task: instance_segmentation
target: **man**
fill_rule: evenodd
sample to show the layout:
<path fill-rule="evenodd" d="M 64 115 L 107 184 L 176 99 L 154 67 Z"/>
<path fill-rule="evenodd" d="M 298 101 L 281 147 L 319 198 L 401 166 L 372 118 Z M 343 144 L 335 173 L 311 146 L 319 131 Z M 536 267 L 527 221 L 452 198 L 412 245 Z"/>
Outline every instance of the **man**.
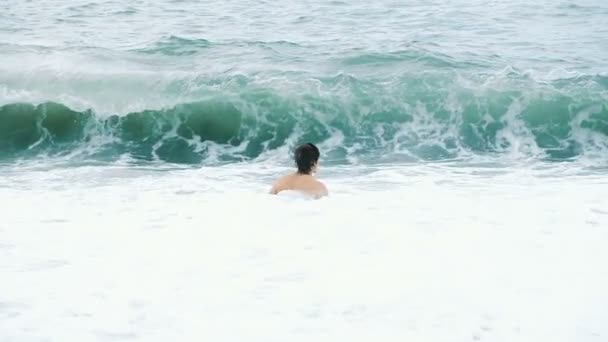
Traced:
<path fill-rule="evenodd" d="M 270 192 L 272 194 L 277 194 L 282 191 L 287 190 L 295 190 L 310 195 L 315 198 L 319 198 L 328 195 L 328 191 L 324 184 L 315 179 L 314 176 L 318 168 L 318 162 L 320 155 L 319 149 L 311 143 L 307 143 L 298 147 L 295 151 L 295 162 L 297 166 L 297 170 L 295 173 L 282 177 L 275 183 Z"/>

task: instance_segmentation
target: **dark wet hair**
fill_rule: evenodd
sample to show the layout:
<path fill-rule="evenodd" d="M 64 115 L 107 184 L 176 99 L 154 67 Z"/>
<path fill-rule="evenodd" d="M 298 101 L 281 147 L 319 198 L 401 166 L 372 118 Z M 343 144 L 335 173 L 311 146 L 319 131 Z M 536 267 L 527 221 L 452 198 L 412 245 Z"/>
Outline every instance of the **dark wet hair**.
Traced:
<path fill-rule="evenodd" d="M 295 151 L 294 155 L 296 164 L 298 169 L 298 173 L 303 174 L 310 174 L 314 165 L 318 162 L 320 155 L 319 149 L 315 145 L 311 143 L 307 143 L 298 147 Z"/>

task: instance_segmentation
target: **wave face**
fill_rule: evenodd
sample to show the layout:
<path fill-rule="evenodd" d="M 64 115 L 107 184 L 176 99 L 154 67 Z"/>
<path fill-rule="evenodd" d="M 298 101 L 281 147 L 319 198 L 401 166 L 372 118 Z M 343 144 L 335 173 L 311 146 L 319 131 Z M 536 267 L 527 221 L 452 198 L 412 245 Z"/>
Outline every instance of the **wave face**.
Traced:
<path fill-rule="evenodd" d="M 175 163 L 211 163 L 250 160 L 272 151 L 291 147 L 300 142 L 310 141 L 321 145 L 329 162 L 380 161 L 400 156 L 409 160 L 441 160 L 473 155 L 504 154 L 558 160 L 572 159 L 581 156 L 605 156 L 608 149 L 608 78 L 601 76 L 585 76 L 541 82 L 513 72 L 504 74 L 498 82 L 496 76 L 479 78 L 476 83 L 455 78 L 428 77 L 424 78 L 401 77 L 390 82 L 371 81 L 344 74 L 328 78 L 309 79 L 305 82 L 311 86 L 288 92 L 277 88 L 260 86 L 243 77 L 223 81 L 233 85 L 230 91 L 217 91 L 198 101 L 189 101 L 158 109 L 145 109 L 122 113 L 97 113 L 95 109 L 77 110 L 58 102 L 24 103 L 8 103 L 0 107 L 0 157 L 4 159 L 26 158 L 40 155 L 107 160 L 114 160 L 126 157 L 138 160 L 157 160 Z M 376 58 L 370 55 L 360 59 Z"/>

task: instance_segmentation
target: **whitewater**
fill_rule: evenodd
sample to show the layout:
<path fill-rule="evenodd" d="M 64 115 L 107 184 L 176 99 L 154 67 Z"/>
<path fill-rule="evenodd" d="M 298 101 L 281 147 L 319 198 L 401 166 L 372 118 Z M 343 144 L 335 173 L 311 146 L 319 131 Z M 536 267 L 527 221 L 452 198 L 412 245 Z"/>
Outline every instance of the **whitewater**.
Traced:
<path fill-rule="evenodd" d="M 608 87 L 608 3 L 600 0 L 566 1 L 364 1 L 202 2 L 185 0 L 121 1 L 1 1 L 0 5 L 0 341 L 345 341 L 608 341 Z M 318 177 L 328 186 L 331 196 L 319 200 L 267 194 L 276 178 L 294 171 L 293 149 L 309 141 L 321 148 Z"/>

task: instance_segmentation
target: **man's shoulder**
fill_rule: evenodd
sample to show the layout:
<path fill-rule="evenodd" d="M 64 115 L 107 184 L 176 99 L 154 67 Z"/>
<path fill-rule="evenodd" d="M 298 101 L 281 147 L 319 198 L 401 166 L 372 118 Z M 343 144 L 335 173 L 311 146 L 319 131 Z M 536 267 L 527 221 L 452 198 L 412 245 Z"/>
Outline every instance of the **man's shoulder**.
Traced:
<path fill-rule="evenodd" d="M 293 174 L 288 174 L 290 175 L 285 175 L 281 177 L 275 181 L 271 190 L 271 193 L 277 193 L 288 188 L 293 178 Z"/>
<path fill-rule="evenodd" d="M 320 193 L 326 195 L 328 194 L 328 190 L 324 183 L 320 181 L 315 179 L 314 182 L 315 190 Z"/>

